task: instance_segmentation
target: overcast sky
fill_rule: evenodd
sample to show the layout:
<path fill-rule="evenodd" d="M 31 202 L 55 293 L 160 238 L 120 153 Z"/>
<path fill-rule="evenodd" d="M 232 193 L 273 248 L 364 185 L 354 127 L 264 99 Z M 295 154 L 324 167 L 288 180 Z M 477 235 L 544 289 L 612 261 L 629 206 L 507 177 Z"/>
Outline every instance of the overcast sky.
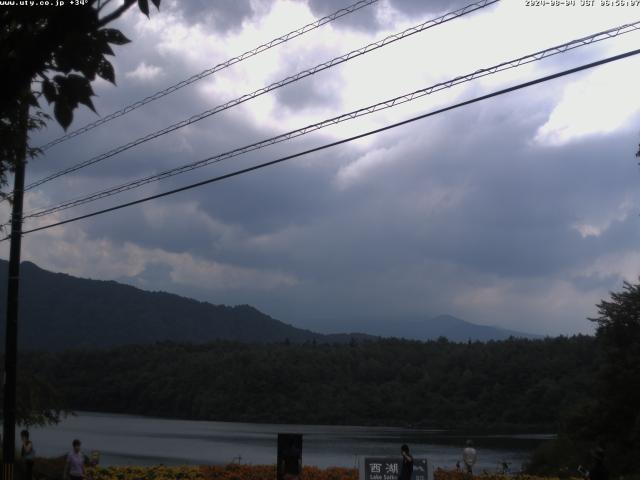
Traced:
<path fill-rule="evenodd" d="M 635 155 L 640 138 L 640 91 L 637 87 L 640 58 L 632 58 L 423 120 L 401 128 L 226 181 L 113 213 L 25 236 L 22 257 L 50 270 L 91 278 L 118 280 L 151 290 L 164 290 L 216 303 L 252 305 L 283 321 L 323 330 L 317 319 L 428 317 L 448 313 L 473 322 L 543 334 L 591 332 L 596 303 L 627 280 L 636 281 L 640 271 L 639 172 Z M 524 0 L 505 0 L 481 11 L 447 23 L 271 93 L 29 192 L 26 209 L 41 207 L 249 143 L 491 65 L 637 19 L 638 8 L 524 7 Z M 117 86 L 96 80 L 96 108 L 103 115 L 350 3 L 346 0 L 285 0 L 162 1 L 162 12 L 152 12 L 151 21 L 133 8 L 117 25 L 133 42 L 116 50 Z M 212 76 L 82 136 L 55 147 L 28 165 L 28 182 L 400 30 L 466 4 L 458 1 L 382 0 L 376 4 Z M 26 224 L 34 226 L 167 189 L 316 146 L 533 78 L 639 47 L 640 33 L 630 34 L 447 90 L 404 105 L 77 209 Z M 61 135 L 62 129 L 54 124 L 34 138 L 34 145 Z M 77 113 L 72 130 L 97 117 L 84 107 Z M 8 245 L 3 243 L 0 252 L 7 259 Z"/>

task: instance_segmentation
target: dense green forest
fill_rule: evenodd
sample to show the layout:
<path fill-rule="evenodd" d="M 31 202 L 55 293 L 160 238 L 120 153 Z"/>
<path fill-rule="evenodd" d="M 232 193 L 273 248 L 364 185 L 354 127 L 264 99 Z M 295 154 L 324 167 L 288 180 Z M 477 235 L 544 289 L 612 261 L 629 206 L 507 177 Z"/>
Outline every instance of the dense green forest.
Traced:
<path fill-rule="evenodd" d="M 253 345 L 220 342 L 204 345 L 192 345 L 164 343 L 151 346 L 133 346 L 104 351 L 29 354 L 21 359 L 21 365 L 41 377 L 53 379 L 66 407 L 73 409 L 226 421 L 287 422 L 341 424 L 417 425 L 433 427 L 524 427 L 555 431 L 562 413 L 573 409 L 589 387 L 594 361 L 592 336 L 540 340 L 515 339 L 497 342 L 451 343 L 444 339 L 428 342 L 385 340 L 337 345 L 307 343 L 303 345 L 289 344 Z"/>

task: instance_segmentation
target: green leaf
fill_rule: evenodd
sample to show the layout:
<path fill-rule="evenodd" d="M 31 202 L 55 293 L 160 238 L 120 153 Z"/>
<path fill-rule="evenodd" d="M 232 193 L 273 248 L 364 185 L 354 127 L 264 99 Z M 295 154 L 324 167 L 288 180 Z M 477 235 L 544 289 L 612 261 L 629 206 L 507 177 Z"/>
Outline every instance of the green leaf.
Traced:
<path fill-rule="evenodd" d="M 45 98 L 50 105 L 54 100 L 57 95 L 56 89 L 53 83 L 48 79 L 44 79 L 42 86 L 42 92 Z"/>
<path fill-rule="evenodd" d="M 99 31 L 102 37 L 108 42 L 117 45 L 123 45 L 131 41 L 118 30 L 109 28 L 106 28 Z"/>
<path fill-rule="evenodd" d="M 97 41 L 96 48 L 97 52 L 104 55 L 109 55 L 113 56 L 115 55 L 112 49 L 106 40 L 102 39 Z"/>
<path fill-rule="evenodd" d="M 73 74 L 66 76 L 57 75 L 54 80 L 58 85 L 58 90 L 59 94 L 56 106 L 59 102 L 71 110 L 75 109 L 80 103 L 85 105 L 95 112 L 95 108 L 92 102 L 91 98 L 94 94 L 90 83 L 88 79 L 80 75 Z M 59 108 L 64 110 L 64 106 Z M 64 119 L 64 111 L 62 113 Z M 58 117 L 57 113 L 56 118 Z"/>
<path fill-rule="evenodd" d="M 55 52 L 53 57 L 55 65 L 55 69 L 66 74 L 67 73 L 71 72 L 73 68 L 73 64 L 71 59 L 69 58 L 68 49 L 59 49 L 59 51 Z"/>
<path fill-rule="evenodd" d="M 88 79 L 80 75 L 75 74 L 71 74 L 66 77 L 66 83 L 65 87 L 72 90 L 70 93 L 74 94 L 79 97 L 82 96 L 88 96 L 93 95 L 93 91 L 90 83 Z"/>
<path fill-rule="evenodd" d="M 94 92 L 88 79 L 79 75 L 71 74 L 67 76 L 66 88 L 68 89 L 65 93 L 67 97 L 71 100 L 71 105 L 77 105 L 77 103 L 81 103 L 85 105 L 95 112 L 95 109 L 90 97 L 94 95 Z"/>
<path fill-rule="evenodd" d="M 148 0 L 138 0 L 138 5 L 141 11 L 148 17 L 149 17 L 149 9 Z"/>
<path fill-rule="evenodd" d="M 111 63 L 104 58 L 102 58 L 97 70 L 97 74 L 102 78 L 116 85 L 115 78 L 115 74 L 114 69 Z"/>
<path fill-rule="evenodd" d="M 30 93 L 27 97 L 27 103 L 31 106 L 35 108 L 38 108 L 39 106 L 37 99 L 33 93 Z"/>
<path fill-rule="evenodd" d="M 67 130 L 73 119 L 73 113 L 72 109 L 69 105 L 64 98 L 60 98 L 55 102 L 54 111 L 54 115 L 59 124 L 63 127 L 64 130 Z"/>
<path fill-rule="evenodd" d="M 65 73 L 69 73 L 73 70 L 81 70 L 80 66 L 83 64 L 87 56 L 91 54 L 95 40 L 79 31 L 70 30 L 67 34 L 63 44 L 55 50 L 53 58 L 59 70 Z"/>
<path fill-rule="evenodd" d="M 74 69 L 81 72 L 88 80 L 93 81 L 95 78 L 100 62 L 103 56 L 94 52 L 91 52 L 84 56 Z"/>
<path fill-rule="evenodd" d="M 95 113 L 97 113 L 97 112 L 90 97 L 83 97 L 78 99 L 79 103 L 81 103 L 83 104 L 89 108 Z"/>
<path fill-rule="evenodd" d="M 159 10 L 160 8 L 160 4 L 161 0 L 151 0 L 155 7 Z"/>

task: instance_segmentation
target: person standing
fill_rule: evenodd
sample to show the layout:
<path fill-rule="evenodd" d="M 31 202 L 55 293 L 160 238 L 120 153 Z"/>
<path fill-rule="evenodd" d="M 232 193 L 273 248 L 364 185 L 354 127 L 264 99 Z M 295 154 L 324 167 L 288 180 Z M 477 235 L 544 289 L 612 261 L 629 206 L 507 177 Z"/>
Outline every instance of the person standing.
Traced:
<path fill-rule="evenodd" d="M 477 453 L 475 449 L 471 440 L 467 440 L 466 445 L 463 451 L 462 455 L 464 464 L 466 469 L 466 473 L 473 475 L 473 467 L 477 460 Z"/>
<path fill-rule="evenodd" d="M 604 449 L 600 447 L 595 447 L 590 453 L 592 463 L 590 468 L 586 476 L 587 480 L 608 480 L 608 473 L 606 468 L 604 465 Z"/>
<path fill-rule="evenodd" d="M 32 480 L 33 476 L 33 468 L 35 460 L 35 450 L 31 441 L 29 433 L 26 429 L 21 432 L 22 447 L 21 448 L 21 456 L 25 464 L 25 480 Z"/>
<path fill-rule="evenodd" d="M 411 480 L 413 469 L 414 461 L 413 457 L 410 453 L 409 446 L 405 444 L 401 446 L 402 462 L 399 480 Z"/>
<path fill-rule="evenodd" d="M 81 441 L 75 438 L 72 443 L 73 450 L 67 456 L 63 478 L 66 480 L 82 480 L 86 477 L 85 472 L 85 457 L 81 450 Z"/>

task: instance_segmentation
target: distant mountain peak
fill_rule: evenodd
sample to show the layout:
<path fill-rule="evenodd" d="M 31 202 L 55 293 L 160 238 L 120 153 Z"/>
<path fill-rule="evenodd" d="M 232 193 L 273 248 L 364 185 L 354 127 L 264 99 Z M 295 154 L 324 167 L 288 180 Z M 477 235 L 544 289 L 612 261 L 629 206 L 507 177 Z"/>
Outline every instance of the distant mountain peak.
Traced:
<path fill-rule="evenodd" d="M 443 337 L 456 342 L 476 341 L 503 340 L 510 337 L 529 338 L 541 338 L 538 336 L 522 332 L 508 330 L 503 328 L 472 323 L 447 313 L 443 313 L 433 317 L 428 315 L 394 316 L 345 320 L 346 319 L 322 320 L 324 332 L 329 329 L 336 331 L 364 331 L 369 334 L 386 337 L 395 337 L 419 340 L 433 340 Z M 311 328 L 315 327 L 312 323 Z"/>

